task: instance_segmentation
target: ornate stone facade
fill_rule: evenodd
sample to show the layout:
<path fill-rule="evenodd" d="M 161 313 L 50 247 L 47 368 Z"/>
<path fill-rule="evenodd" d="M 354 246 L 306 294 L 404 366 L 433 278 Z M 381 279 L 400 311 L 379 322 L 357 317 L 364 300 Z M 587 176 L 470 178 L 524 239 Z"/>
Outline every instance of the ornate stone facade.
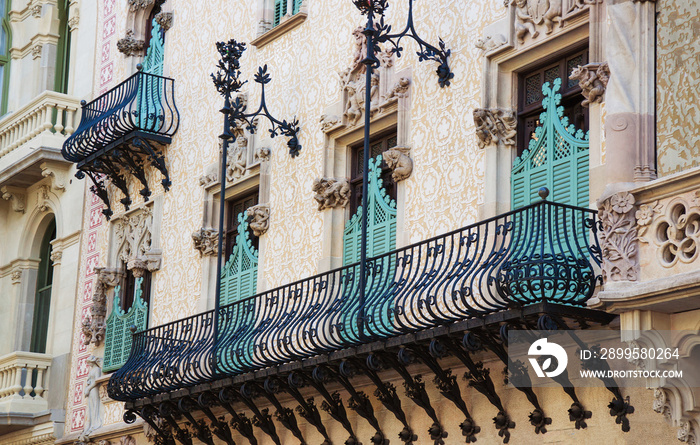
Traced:
<path fill-rule="evenodd" d="M 92 297 L 92 304 L 90 308 L 90 316 L 83 319 L 82 326 L 82 330 L 85 345 L 93 344 L 97 346 L 104 340 L 106 326 L 105 321 L 107 310 L 107 294 L 116 286 L 120 284 L 123 276 L 123 272 L 117 269 L 107 269 L 103 267 L 94 268 L 97 276 Z"/>
<path fill-rule="evenodd" d="M 588 107 L 590 103 L 597 103 L 602 102 L 604 93 L 610 77 L 610 71 L 607 63 L 590 63 L 583 66 L 579 66 L 573 70 L 569 77 L 572 80 L 577 80 L 582 90 L 582 94 L 585 99 L 581 106 Z"/>
<path fill-rule="evenodd" d="M 218 233 L 216 230 L 209 228 L 202 228 L 192 233 L 192 239 L 194 244 L 194 248 L 199 251 L 201 256 L 211 256 L 216 255 L 218 248 Z"/>
<path fill-rule="evenodd" d="M 315 194 L 314 197 L 318 205 L 318 210 L 321 211 L 328 208 L 345 207 L 349 200 L 351 191 L 348 181 L 344 179 L 326 178 L 318 178 L 314 181 L 312 189 Z"/>
<path fill-rule="evenodd" d="M 152 248 L 153 211 L 147 207 L 141 211 L 132 215 L 123 217 L 115 221 L 116 226 L 115 235 L 115 245 L 118 246 L 118 259 L 125 264 L 128 270 L 142 269 L 146 269 L 152 272 L 160 268 L 161 256 L 161 250 Z"/>
<path fill-rule="evenodd" d="M 267 204 L 258 204 L 246 210 L 247 217 L 250 218 L 249 225 L 255 236 L 260 237 L 268 231 L 270 214 L 270 206 Z"/>
<path fill-rule="evenodd" d="M 515 141 L 517 120 L 515 114 L 512 110 L 498 109 L 476 108 L 473 112 L 473 117 L 476 129 L 476 134 L 479 140 L 479 145 L 482 149 L 491 144 L 497 145 L 500 142 L 507 146 L 515 146 Z"/>
<path fill-rule="evenodd" d="M 635 199 L 630 192 L 620 192 L 598 203 L 598 215 L 602 225 L 602 230 L 599 234 L 603 258 L 603 277 L 606 282 L 613 281 L 636 281 L 639 276 L 639 264 L 637 240 L 637 230 L 634 217 Z"/>

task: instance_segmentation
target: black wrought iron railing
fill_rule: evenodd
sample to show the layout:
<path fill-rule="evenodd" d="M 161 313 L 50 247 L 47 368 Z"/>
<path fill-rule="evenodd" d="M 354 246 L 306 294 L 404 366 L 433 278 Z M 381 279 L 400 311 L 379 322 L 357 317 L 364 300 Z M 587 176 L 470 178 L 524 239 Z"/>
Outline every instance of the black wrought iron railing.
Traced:
<path fill-rule="evenodd" d="M 131 133 L 138 132 L 168 138 L 176 132 L 179 124 L 179 113 L 174 102 L 174 83 L 173 79 L 143 72 L 137 72 L 109 91 L 90 102 L 82 104 L 82 118 L 77 130 L 65 141 L 62 151 L 64 158 L 70 161 L 79 163 L 91 155 L 120 141 Z"/>
<path fill-rule="evenodd" d="M 214 310 L 135 333 L 131 354 L 126 364 L 111 377 L 108 388 L 110 396 L 117 400 L 132 400 L 371 342 L 541 302 L 581 306 L 590 298 L 600 280 L 601 253 L 598 242 L 596 213 L 592 210 L 544 201 L 369 259 L 365 305 L 361 309 L 358 304 L 359 264 L 347 266 L 258 294 L 220 308 L 218 340 L 214 342 Z"/>

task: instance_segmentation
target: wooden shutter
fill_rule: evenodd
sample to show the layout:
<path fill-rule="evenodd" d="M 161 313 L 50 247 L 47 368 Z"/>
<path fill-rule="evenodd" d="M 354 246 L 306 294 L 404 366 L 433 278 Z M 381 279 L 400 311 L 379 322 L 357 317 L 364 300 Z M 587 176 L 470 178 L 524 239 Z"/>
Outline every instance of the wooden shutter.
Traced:
<path fill-rule="evenodd" d="M 140 129 L 147 131 L 157 131 L 159 126 L 165 121 L 162 119 L 163 111 L 162 101 L 163 87 L 163 80 L 159 76 L 163 76 L 164 50 L 164 32 L 154 18 L 152 24 L 152 33 L 146 55 L 142 64 L 142 72 L 154 75 L 155 76 L 140 76 L 137 95 L 138 107 L 138 115 L 137 124 Z"/>
<path fill-rule="evenodd" d="M 120 298 L 121 286 L 116 286 L 114 290 L 115 293 L 112 310 L 106 322 L 105 347 L 103 371 L 113 371 L 119 368 L 125 364 L 131 351 L 132 341 L 132 336 L 131 327 L 135 325 L 137 332 L 147 328 L 148 308 L 146 301 L 143 298 L 143 277 L 136 279 L 134 298 L 131 308 L 126 312 L 121 309 Z"/>
<path fill-rule="evenodd" d="M 238 215 L 238 232 L 233 250 L 222 271 L 221 280 L 221 298 L 220 305 L 224 306 L 246 298 L 255 294 L 257 286 L 258 252 L 253 246 L 249 235 L 248 224 L 245 211 Z"/>

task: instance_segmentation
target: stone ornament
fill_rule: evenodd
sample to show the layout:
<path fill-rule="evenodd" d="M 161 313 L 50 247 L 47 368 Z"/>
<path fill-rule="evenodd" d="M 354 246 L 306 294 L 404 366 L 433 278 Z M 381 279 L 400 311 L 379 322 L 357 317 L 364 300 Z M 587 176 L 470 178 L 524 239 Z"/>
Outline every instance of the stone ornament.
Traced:
<path fill-rule="evenodd" d="M 255 150 L 254 157 L 254 161 L 259 162 L 269 162 L 271 158 L 271 148 L 267 147 L 260 147 Z"/>
<path fill-rule="evenodd" d="M 62 255 L 62 251 L 58 250 L 52 250 L 50 255 L 50 259 L 55 267 L 55 265 L 58 265 L 61 263 Z"/>
<path fill-rule="evenodd" d="M 494 35 L 490 35 L 483 38 L 478 39 L 475 45 L 476 48 L 486 52 L 493 50 L 507 44 L 507 38 L 502 34 L 496 34 Z"/>
<path fill-rule="evenodd" d="M 145 44 L 144 40 L 137 40 L 134 36 L 134 30 L 130 29 L 126 31 L 126 36 L 118 40 L 116 45 L 119 52 L 123 54 L 127 57 L 137 56 L 142 54 Z"/>
<path fill-rule="evenodd" d="M 659 204 L 657 200 L 650 204 L 641 205 L 635 215 L 637 222 L 637 229 L 640 242 L 648 244 L 652 241 L 657 247 L 658 262 L 665 268 L 671 268 L 679 262 L 686 263 L 692 263 L 698 258 L 700 246 L 700 191 L 696 191 L 691 199 L 679 197 L 670 201 L 665 205 Z M 647 231 L 651 226 L 655 227 L 649 232 L 651 237 L 647 236 Z"/>
<path fill-rule="evenodd" d="M 393 147 L 382 154 L 384 161 L 392 171 L 392 179 L 396 182 L 402 181 L 410 177 L 413 169 L 413 161 L 408 155 L 410 149 L 407 147 Z"/>
<path fill-rule="evenodd" d="M 11 273 L 11 281 L 13 285 L 18 284 L 22 283 L 21 282 L 22 271 L 20 270 L 16 270 Z"/>
<path fill-rule="evenodd" d="M 107 295 L 108 291 L 120 284 L 123 274 L 119 269 L 107 269 L 103 267 L 99 267 L 95 269 L 97 276 L 92 298 L 92 304 L 90 308 L 90 315 L 83 320 L 82 329 L 85 338 L 82 344 L 86 345 L 93 344 L 97 347 L 104 339 L 105 331 L 106 327 L 105 320 L 107 309 Z"/>
<path fill-rule="evenodd" d="M 380 104 L 378 107 L 379 111 L 383 111 L 384 108 L 391 103 L 400 98 L 404 98 L 408 97 L 409 93 L 410 83 L 410 79 L 403 77 L 396 82 L 386 95 L 383 96 Z"/>
<path fill-rule="evenodd" d="M 598 203 L 598 214 L 602 227 L 600 236 L 603 259 L 602 272 L 605 281 L 637 281 L 639 274 L 638 248 L 637 241 L 637 230 L 634 215 L 635 199 L 633 195 L 628 192 L 620 192 Z"/>
<path fill-rule="evenodd" d="M 31 15 L 36 18 L 40 18 L 41 17 L 42 9 L 42 5 L 40 4 L 36 4 L 30 8 Z"/>
<path fill-rule="evenodd" d="M 340 124 L 341 120 L 338 116 L 334 115 L 324 114 L 320 117 L 321 128 L 323 132 L 327 132 L 334 127 L 339 124 Z"/>
<path fill-rule="evenodd" d="M 69 30 L 72 32 L 78 29 L 78 27 L 80 19 L 79 13 L 79 9 L 75 8 L 73 12 L 72 10 L 71 16 L 68 21 Z"/>
<path fill-rule="evenodd" d="M 259 204 L 247 209 L 246 213 L 249 219 L 249 226 L 255 236 L 259 237 L 266 233 L 269 227 L 270 208 L 269 204 Z"/>
<path fill-rule="evenodd" d="M 38 210 L 43 213 L 49 211 L 51 208 L 49 198 L 50 200 L 49 192 L 51 187 L 47 185 L 43 185 L 38 188 L 37 206 Z"/>
<path fill-rule="evenodd" d="M 241 135 L 236 140 L 236 145 L 231 149 L 227 153 L 226 179 L 228 182 L 232 182 L 240 178 L 245 175 L 247 166 L 247 151 L 248 139 Z"/>
<path fill-rule="evenodd" d="M 199 185 L 205 188 L 218 181 L 218 164 L 212 164 L 206 169 L 204 174 L 199 177 Z"/>
<path fill-rule="evenodd" d="M 654 399 L 652 405 L 654 411 L 663 415 L 667 422 L 671 422 L 672 418 L 671 407 L 666 394 L 666 390 L 662 388 L 654 388 Z"/>
<path fill-rule="evenodd" d="M 697 444 L 697 437 L 693 426 L 690 421 L 686 419 L 682 419 L 679 423 L 679 428 L 677 432 L 677 438 L 681 443 L 685 443 L 694 445 Z"/>
<path fill-rule="evenodd" d="M 66 179 L 68 172 L 68 168 L 62 168 L 56 165 L 46 162 L 40 164 L 41 173 L 43 178 L 50 178 L 51 182 L 52 189 L 60 192 L 64 192 L 66 188 Z"/>
<path fill-rule="evenodd" d="M 162 11 L 157 14 L 154 18 L 156 22 L 160 25 L 162 30 L 166 32 L 172 27 L 173 19 L 173 12 L 168 12 Z"/>
<path fill-rule="evenodd" d="M 147 8 L 154 3 L 155 0 L 128 0 L 129 8 L 132 12 L 136 11 L 139 9 L 145 9 Z"/>
<path fill-rule="evenodd" d="M 216 230 L 209 228 L 201 228 L 191 234 L 194 244 L 194 248 L 200 252 L 200 256 L 212 256 L 216 255 L 218 248 L 218 233 Z"/>
<path fill-rule="evenodd" d="M 102 376 L 101 359 L 91 355 L 86 361 L 91 367 L 87 379 L 84 391 L 84 395 L 87 400 L 87 407 L 85 415 L 85 421 L 83 429 L 79 439 L 82 441 L 87 442 L 91 434 L 96 430 L 102 426 L 102 418 L 101 414 L 102 408 L 102 404 L 100 399 L 99 388 L 97 380 Z"/>
<path fill-rule="evenodd" d="M 479 140 L 479 147 L 484 148 L 489 145 L 496 145 L 500 142 L 507 146 L 514 147 L 515 141 L 517 120 L 514 111 L 497 108 L 476 108 L 473 113 L 473 117 L 476 128 L 476 134 Z"/>
<path fill-rule="evenodd" d="M 141 212 L 128 216 L 122 218 L 115 222 L 116 226 L 115 237 L 118 248 L 118 258 L 127 265 L 127 269 L 133 271 L 135 276 L 139 272 L 137 269 L 153 271 L 160 269 L 160 265 L 162 253 L 160 250 L 153 249 L 151 236 L 153 223 L 153 214 L 151 208 L 145 208 Z"/>
<path fill-rule="evenodd" d="M 121 438 L 119 445 L 136 445 L 136 441 L 132 436 L 128 435 Z"/>
<path fill-rule="evenodd" d="M 26 201 L 24 193 L 21 193 L 20 190 L 13 187 L 3 186 L 5 187 L 0 188 L 0 196 L 4 201 L 10 201 L 12 210 L 19 213 L 25 213 L 26 207 Z"/>
<path fill-rule="evenodd" d="M 328 208 L 345 207 L 349 200 L 351 191 L 348 181 L 344 179 L 326 178 L 318 178 L 314 181 L 312 189 L 315 194 L 314 198 L 318 205 L 318 210 L 321 211 Z"/>
<path fill-rule="evenodd" d="M 37 59 L 41 57 L 42 53 L 43 46 L 40 44 L 36 44 L 31 48 L 30 52 L 32 56 L 33 59 Z"/>
<path fill-rule="evenodd" d="M 578 81 L 585 99 L 581 106 L 588 107 L 590 103 L 598 103 L 602 102 L 604 93 L 608 83 L 610 75 L 609 67 L 607 63 L 589 63 L 589 64 L 575 68 L 570 75 L 569 79 Z"/>

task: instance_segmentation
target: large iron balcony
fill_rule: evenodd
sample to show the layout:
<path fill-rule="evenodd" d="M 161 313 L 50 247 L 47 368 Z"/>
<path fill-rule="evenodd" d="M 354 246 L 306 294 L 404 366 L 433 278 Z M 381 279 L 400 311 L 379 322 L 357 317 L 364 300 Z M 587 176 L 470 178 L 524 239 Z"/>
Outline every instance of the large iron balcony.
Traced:
<path fill-rule="evenodd" d="M 62 152 L 65 158 L 80 165 L 95 157 L 106 154 L 127 137 L 135 132 L 141 132 L 158 141 L 169 144 L 171 136 L 177 131 L 179 123 L 179 113 L 174 102 L 174 83 L 173 79 L 143 72 L 138 72 L 133 75 L 109 91 L 88 103 L 82 102 L 82 119 L 77 129 L 65 143 Z"/>
<path fill-rule="evenodd" d="M 541 303 L 583 306 L 601 281 L 599 270 L 601 254 L 597 236 L 598 226 L 595 212 L 588 209 L 542 201 L 496 217 L 369 259 L 365 304 L 359 305 L 359 264 L 350 265 L 264 292 L 221 308 L 218 314 L 209 311 L 134 334 L 132 351 L 127 363 L 111 377 L 108 388 L 110 396 L 117 400 L 128 401 L 337 351 L 467 320 L 483 318 L 495 313 Z M 215 317 L 218 317 L 218 336 L 214 339 Z"/>

